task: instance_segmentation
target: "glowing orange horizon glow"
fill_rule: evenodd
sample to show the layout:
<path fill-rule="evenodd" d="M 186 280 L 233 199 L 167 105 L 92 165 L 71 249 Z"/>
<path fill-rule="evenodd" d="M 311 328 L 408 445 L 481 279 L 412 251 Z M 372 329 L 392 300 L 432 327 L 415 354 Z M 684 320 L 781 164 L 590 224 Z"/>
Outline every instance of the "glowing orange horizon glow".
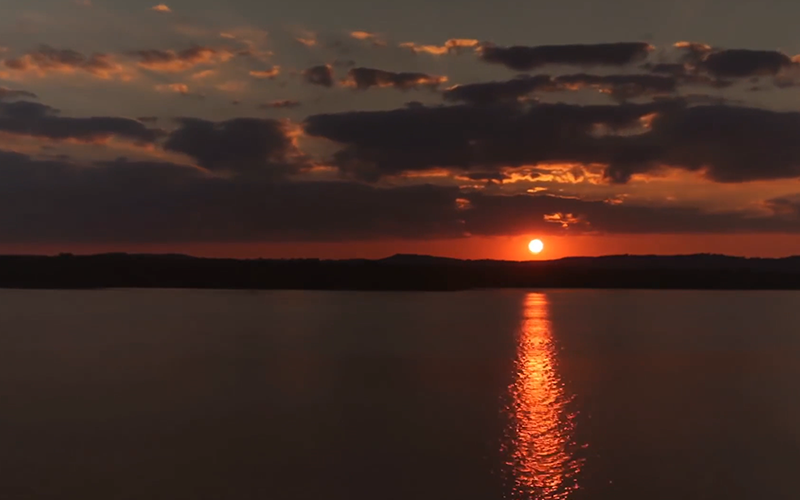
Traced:
<path fill-rule="evenodd" d="M 549 319 L 549 306 L 547 294 L 530 293 L 525 296 L 523 321 L 519 333 L 514 381 L 510 388 L 510 403 L 505 410 L 509 418 L 502 451 L 506 453 L 506 471 L 509 475 L 512 498 L 535 498 L 541 500 L 566 500 L 578 487 L 577 476 L 584 461 L 574 456 L 573 451 L 578 447 L 574 441 L 574 414 L 570 413 L 568 408 L 571 398 L 565 391 L 558 369 L 557 349 Z"/>
<path fill-rule="evenodd" d="M 62 252 L 85 254 L 112 252 L 147 253 L 180 253 L 204 257 L 231 258 L 263 258 L 380 259 L 396 254 L 420 254 L 465 259 L 489 259 L 523 261 L 530 260 L 532 256 L 527 246 L 533 234 L 509 236 L 475 236 L 460 238 L 422 240 L 404 239 L 390 239 L 320 242 L 311 241 L 299 242 L 170 242 L 156 243 L 134 242 L 50 242 L 0 243 L 0 254 L 34 254 L 55 255 Z M 545 259 L 559 259 L 564 257 L 630 254 L 654 254 L 665 255 L 703 253 L 712 253 L 751 257 L 782 257 L 800 254 L 800 234 L 739 233 L 735 234 L 678 234 L 562 235 L 554 232 L 539 235 L 547 240 L 547 251 Z"/>

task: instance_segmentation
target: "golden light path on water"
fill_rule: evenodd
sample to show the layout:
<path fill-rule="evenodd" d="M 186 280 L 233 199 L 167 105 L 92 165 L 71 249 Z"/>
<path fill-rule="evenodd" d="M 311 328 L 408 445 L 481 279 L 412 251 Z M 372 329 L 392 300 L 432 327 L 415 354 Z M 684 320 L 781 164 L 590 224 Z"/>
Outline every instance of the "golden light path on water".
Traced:
<path fill-rule="evenodd" d="M 543 500 L 565 500 L 578 488 L 577 477 L 583 462 L 573 454 L 578 447 L 574 441 L 574 416 L 569 410 L 570 396 L 566 394 L 558 370 L 557 348 L 554 340 L 549 317 L 549 307 L 547 295 L 538 293 L 530 293 L 525 297 L 523 322 L 519 333 L 514 381 L 510 388 L 510 402 L 506 409 L 508 420 L 504 445 L 507 461 L 506 465 L 512 498 L 521 498 Z"/>

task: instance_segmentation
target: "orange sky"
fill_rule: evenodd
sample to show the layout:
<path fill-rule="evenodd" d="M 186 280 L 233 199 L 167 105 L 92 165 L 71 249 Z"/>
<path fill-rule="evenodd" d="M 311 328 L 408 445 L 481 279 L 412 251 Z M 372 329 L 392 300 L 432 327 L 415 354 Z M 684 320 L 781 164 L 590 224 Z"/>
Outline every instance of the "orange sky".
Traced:
<path fill-rule="evenodd" d="M 800 254 L 800 235 L 763 234 L 709 235 L 655 235 L 577 236 L 563 237 L 532 235 L 515 237 L 485 237 L 424 241 L 411 240 L 332 243 L 235 243 L 127 245 L 123 244 L 101 245 L 59 244 L 45 245 L 0 245 L 0 254 L 56 254 L 62 252 L 85 254 L 109 252 L 177 253 L 211 257 L 264 258 L 313 258 L 336 259 L 359 258 L 380 258 L 399 253 L 415 253 L 467 259 L 497 259 L 508 260 L 555 259 L 571 256 L 591 256 L 621 254 L 664 254 L 714 253 L 752 257 L 781 257 Z M 546 249 L 538 256 L 534 256 L 526 249 L 530 239 L 538 237 L 544 241 Z"/>

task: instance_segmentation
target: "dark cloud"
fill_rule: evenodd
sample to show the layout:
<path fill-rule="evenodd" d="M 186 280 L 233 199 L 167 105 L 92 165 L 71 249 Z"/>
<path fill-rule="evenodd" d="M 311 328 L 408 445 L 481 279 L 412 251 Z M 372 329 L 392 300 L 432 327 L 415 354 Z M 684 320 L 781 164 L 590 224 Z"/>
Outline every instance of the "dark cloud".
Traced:
<path fill-rule="evenodd" d="M 511 69 L 519 71 L 529 71 L 550 64 L 589 66 L 596 65 L 621 66 L 642 59 L 652 50 L 649 44 L 641 42 L 621 42 L 617 43 L 560 45 L 502 47 L 489 45 L 484 45 L 480 51 L 480 58 L 484 61 L 490 63 L 501 64 Z"/>
<path fill-rule="evenodd" d="M 445 91 L 442 96 L 446 101 L 479 104 L 489 104 L 503 102 L 514 102 L 526 97 L 535 92 L 546 92 L 595 88 L 607 93 L 617 100 L 621 101 L 650 94 L 662 94 L 675 92 L 678 82 L 674 77 L 653 75 L 594 75 L 582 73 L 552 77 L 547 75 L 522 76 L 506 81 L 458 85 Z"/>
<path fill-rule="evenodd" d="M 458 85 L 444 91 L 443 96 L 444 100 L 452 102 L 464 102 L 476 104 L 493 104 L 503 102 L 514 102 L 536 91 L 555 90 L 556 86 L 551 76 L 547 75 L 538 75 L 536 76 L 521 76 L 504 82 L 492 82 Z"/>
<path fill-rule="evenodd" d="M 708 54 L 702 62 L 701 67 L 713 75 L 719 77 L 741 78 L 755 76 L 773 76 L 777 74 L 783 69 L 792 65 L 792 60 L 784 54 L 776 51 L 769 51 L 738 49 L 731 49 Z"/>
<path fill-rule="evenodd" d="M 305 133 L 339 142 L 343 146 L 333 159 L 344 171 L 366 179 L 373 179 L 406 171 L 423 170 L 439 167 L 481 171 L 500 166 L 510 166 L 549 161 L 596 160 L 598 144 L 594 134 L 599 126 L 614 130 L 641 126 L 641 118 L 674 105 L 668 102 L 639 105 L 577 106 L 562 104 L 544 104 L 532 106 L 460 106 L 405 108 L 390 111 L 356 112 L 309 116 L 305 124 Z"/>
<path fill-rule="evenodd" d="M 259 109 L 282 109 L 295 108 L 301 106 L 301 102 L 296 100 L 284 99 L 280 100 L 276 100 L 266 103 L 259 105 Z"/>
<path fill-rule="evenodd" d="M 346 84 L 361 90 L 365 90 L 371 87 L 391 87 L 403 90 L 422 87 L 434 89 L 443 83 L 447 81 L 447 77 L 429 75 L 424 73 L 410 72 L 401 72 L 399 73 L 370 68 L 359 67 L 349 70 Z"/>
<path fill-rule="evenodd" d="M 717 105 L 682 108 L 660 115 L 652 120 L 650 133 L 616 145 L 619 161 L 611 164 L 606 175 L 618 182 L 626 182 L 633 173 L 651 171 L 669 165 L 691 170 L 704 170 L 710 179 L 721 182 L 739 182 L 800 177 L 800 144 L 795 140 L 800 132 L 800 112 L 779 112 L 743 107 Z"/>
<path fill-rule="evenodd" d="M 279 177 L 291 171 L 293 167 L 288 163 L 288 157 L 293 151 L 293 145 L 281 121 L 268 119 L 238 118 L 221 122 L 213 122 L 199 119 L 181 118 L 179 128 L 170 133 L 164 145 L 165 150 L 183 153 L 195 159 L 199 166 L 213 171 L 230 172 L 240 174 L 255 174 L 270 177 Z"/>
<path fill-rule="evenodd" d="M 312 84 L 327 87 L 332 87 L 334 84 L 334 77 L 332 67 L 329 65 L 319 65 L 307 69 L 303 72 L 303 76 L 306 82 Z"/>
<path fill-rule="evenodd" d="M 698 209 L 615 204 L 549 196 L 505 196 L 463 192 L 453 187 L 427 185 L 397 188 L 383 188 L 348 182 L 270 182 L 239 177 L 227 178 L 206 175 L 195 169 L 167 163 L 124 161 L 99 162 L 88 168 L 62 160 L 36 160 L 25 155 L 0 151 L 0 241 L 4 243 L 69 242 L 94 243 L 316 241 L 346 241 L 391 238 L 433 239 L 463 237 L 467 235 L 502 235 L 534 232 L 555 233 L 627 233 L 800 232 L 799 202 L 793 198 L 772 199 L 767 205 L 775 213 L 769 217 L 743 213 L 706 213 Z"/>
<path fill-rule="evenodd" d="M 138 117 L 137 120 L 144 123 L 154 123 L 158 121 L 158 117 L 154 116 L 147 116 L 143 117 Z"/>
<path fill-rule="evenodd" d="M 686 102 L 676 99 L 636 105 L 590 106 L 540 104 L 528 106 L 462 106 L 407 108 L 390 111 L 358 112 L 309 116 L 304 127 L 309 135 L 323 137 L 339 143 L 341 148 L 332 159 L 344 172 L 368 180 L 410 171 L 446 168 L 469 172 L 498 171 L 505 167 L 564 162 L 607 165 L 605 176 L 612 182 L 625 183 L 635 174 L 653 172 L 666 166 L 704 172 L 709 179 L 720 182 L 739 182 L 800 177 L 800 113 L 774 111 L 725 105 L 688 107 Z"/>
<path fill-rule="evenodd" d="M 37 95 L 31 92 L 22 90 L 16 90 L 0 87 L 0 100 L 9 99 L 23 98 L 38 99 Z"/>
<path fill-rule="evenodd" d="M 149 143 L 154 141 L 161 135 L 160 131 L 147 128 L 142 122 L 130 119 L 115 117 L 95 117 L 81 118 L 61 117 L 58 110 L 43 104 L 27 101 L 18 101 L 10 102 L 0 101 L 0 130 L 13 133 L 57 140 L 71 139 L 90 142 L 103 140 L 113 136 L 119 137 L 139 142 Z"/>

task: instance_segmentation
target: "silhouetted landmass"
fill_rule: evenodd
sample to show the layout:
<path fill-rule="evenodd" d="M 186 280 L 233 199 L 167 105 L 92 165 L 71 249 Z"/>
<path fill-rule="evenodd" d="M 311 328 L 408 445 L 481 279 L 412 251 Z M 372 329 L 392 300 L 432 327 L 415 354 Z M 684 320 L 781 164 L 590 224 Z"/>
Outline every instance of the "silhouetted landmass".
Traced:
<path fill-rule="evenodd" d="M 705 254 L 681 256 L 618 256 L 569 258 L 551 261 L 526 261 L 461 260 L 417 255 L 399 255 L 379 260 L 327 260 L 309 259 L 275 260 L 260 259 L 248 260 L 198 258 L 181 255 L 106 254 L 89 256 L 64 255 L 54 256 L 0 256 L 0 288 L 130 288 L 303 289 L 332 290 L 459 290 L 479 288 L 604 288 L 673 289 L 800 289 L 800 257 L 776 259 L 754 259 Z"/>

